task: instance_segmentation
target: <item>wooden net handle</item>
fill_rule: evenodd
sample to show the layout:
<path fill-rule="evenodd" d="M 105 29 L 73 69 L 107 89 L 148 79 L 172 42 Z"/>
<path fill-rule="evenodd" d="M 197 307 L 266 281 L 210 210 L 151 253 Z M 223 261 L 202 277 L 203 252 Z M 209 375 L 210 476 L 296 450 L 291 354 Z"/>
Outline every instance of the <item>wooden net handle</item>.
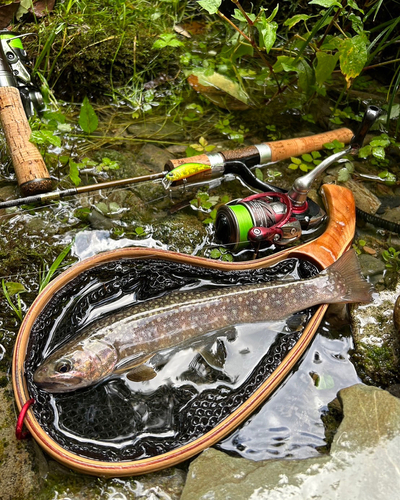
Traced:
<path fill-rule="evenodd" d="M 14 87 L 0 87 L 0 120 L 6 138 L 7 144 L 16 175 L 18 184 L 23 195 L 31 195 L 51 190 L 51 179 L 43 159 L 36 146 L 29 141 L 31 133 L 31 131 L 23 106 L 18 89 Z"/>

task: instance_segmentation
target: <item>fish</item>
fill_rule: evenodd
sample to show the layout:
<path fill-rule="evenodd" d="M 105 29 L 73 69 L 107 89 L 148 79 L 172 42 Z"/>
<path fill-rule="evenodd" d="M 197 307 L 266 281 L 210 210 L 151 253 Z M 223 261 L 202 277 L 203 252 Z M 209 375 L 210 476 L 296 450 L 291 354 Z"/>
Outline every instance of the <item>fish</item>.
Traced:
<path fill-rule="evenodd" d="M 221 287 L 204 291 L 194 290 L 181 290 L 128 307 L 94 321 L 85 327 L 71 340 L 51 353 L 33 373 L 33 382 L 50 393 L 63 393 L 89 387 L 116 375 L 125 374 L 130 380 L 148 380 L 157 375 L 156 367 L 151 366 L 151 358 L 157 354 L 171 348 L 184 345 L 212 331 L 240 324 L 267 321 L 281 320 L 295 313 L 319 304 L 330 303 L 371 302 L 372 287 L 361 273 L 356 253 L 352 249 L 342 255 L 335 263 L 314 277 L 307 279 Z"/>

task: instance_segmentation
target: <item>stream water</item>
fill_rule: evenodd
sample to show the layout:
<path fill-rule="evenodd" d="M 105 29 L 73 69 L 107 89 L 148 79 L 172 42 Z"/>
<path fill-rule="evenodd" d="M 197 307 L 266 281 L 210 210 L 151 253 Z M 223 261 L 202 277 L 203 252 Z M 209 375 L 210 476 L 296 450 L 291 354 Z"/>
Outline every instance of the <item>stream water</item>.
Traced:
<path fill-rule="evenodd" d="M 176 201 L 160 196 L 160 185 L 148 185 L 82 197 L 40 208 L 26 207 L 3 214 L 0 227 L 2 267 L 1 275 L 6 282 L 20 283 L 26 291 L 20 291 L 22 313 L 26 312 L 37 292 L 37 276 L 43 264 L 48 268 L 59 252 L 74 239 L 71 252 L 64 264 L 68 265 L 106 250 L 138 245 L 148 248 L 162 248 L 209 256 L 212 249 L 221 249 L 212 241 L 213 225 L 203 223 L 205 208 L 194 210 L 187 206 L 189 199 Z M 276 340 L 278 333 L 291 331 L 283 322 L 279 325 L 259 325 L 246 328 L 250 344 L 245 344 L 244 327 L 238 326 L 232 343 L 225 331 L 214 339 L 214 347 L 228 352 L 227 370 L 223 374 L 210 371 L 191 347 L 165 360 L 160 380 L 148 382 L 145 392 L 136 383 L 114 382 L 90 394 L 82 408 L 74 396 L 52 397 L 48 401 L 54 412 L 51 425 L 63 443 L 76 442 L 78 447 L 84 442 L 94 444 L 89 456 L 107 455 L 113 445 L 112 460 L 120 459 L 121 441 L 128 440 L 127 456 L 139 439 L 129 426 L 124 425 L 126 417 L 134 414 L 137 419 L 130 418 L 128 422 L 152 438 L 160 434 L 165 441 L 176 439 L 173 421 L 179 413 L 179 406 L 167 415 L 163 412 L 171 399 L 180 399 L 182 408 L 198 389 L 197 382 L 203 389 L 218 392 L 218 383 L 236 390 Z M 340 389 L 358 383 L 360 379 L 350 358 L 353 347 L 352 334 L 349 324 L 337 327 L 325 320 L 303 358 L 281 386 L 245 423 L 216 446 L 221 450 L 253 460 L 276 458 L 305 458 L 317 456 L 327 445 L 322 417 L 328 412 L 328 405 Z M 1 314 L 0 365 L 6 384 L 10 378 L 11 354 L 19 324 L 4 298 Z M 105 156 L 119 159 L 120 167 L 116 174 L 120 177 L 142 173 L 147 161 L 151 162 L 154 151 L 144 154 L 141 164 L 133 162 L 145 148 L 139 143 L 134 148 L 114 147 L 104 151 Z M 251 191 L 235 180 L 209 193 L 219 201 L 229 192 L 231 198 L 247 196 Z M 177 365 L 187 377 L 175 383 L 185 392 L 177 396 L 163 389 L 166 379 L 171 386 L 172 372 Z M 287 164 L 267 166 L 271 177 L 279 170 L 285 174 L 278 181 L 287 187 L 298 174 L 287 170 Z M 0 191 L 3 196 L 15 195 L 12 176 L 4 179 Z M 54 491 L 65 492 L 69 484 L 67 475 L 55 486 Z M 78 288 L 71 293 L 71 301 L 81 297 L 82 290 Z M 172 155 L 166 148 L 157 147 L 158 153 Z M 112 399 L 119 411 L 107 410 Z M 156 399 L 154 413 L 149 416 L 152 399 Z M 102 412 L 97 411 L 96 403 L 102 400 Z M 66 411 L 61 399 L 76 413 Z M 247 357 L 243 354 L 245 346 L 252 355 Z M 246 368 L 245 373 L 236 369 L 239 365 Z M 110 426 L 104 420 L 104 415 L 111 419 Z M 85 425 L 90 427 L 90 432 L 85 434 Z M 93 170 L 87 174 L 93 181 Z M 152 453 L 151 445 L 144 453 Z M 110 428 L 119 435 L 110 435 Z M 66 324 L 72 319 L 65 315 Z M 12 303 L 19 305 L 15 296 Z M 172 425 L 165 428 L 166 420 Z"/>

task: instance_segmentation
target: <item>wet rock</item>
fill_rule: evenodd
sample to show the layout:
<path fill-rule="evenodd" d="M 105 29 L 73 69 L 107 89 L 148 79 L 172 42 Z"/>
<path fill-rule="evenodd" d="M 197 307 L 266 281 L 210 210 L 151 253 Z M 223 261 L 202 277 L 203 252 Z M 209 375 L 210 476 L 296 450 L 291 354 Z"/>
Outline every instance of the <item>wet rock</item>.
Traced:
<path fill-rule="evenodd" d="M 354 181 L 350 179 L 344 183 L 344 186 L 351 190 L 353 194 L 355 201 L 357 207 L 365 212 L 371 214 L 375 214 L 379 208 L 381 203 L 379 199 L 368 189 L 362 184 Z"/>
<path fill-rule="evenodd" d="M 166 163 L 170 160 L 174 158 L 173 154 L 166 150 L 155 146 L 151 144 L 147 144 L 142 147 L 136 159 L 137 163 L 144 165 L 149 168 L 156 172 L 162 172 Z"/>
<path fill-rule="evenodd" d="M 15 185 L 8 185 L 1 188 L 0 189 L 0 200 L 3 201 L 11 199 L 14 199 L 18 197 L 17 190 Z"/>
<path fill-rule="evenodd" d="M 396 498 L 400 487 L 400 476 L 397 466 L 400 456 L 400 401 L 387 392 L 374 387 L 356 385 L 339 392 L 339 399 L 343 407 L 344 417 L 333 440 L 330 455 L 301 460 L 271 460 L 257 463 L 239 458 L 235 458 L 213 449 L 206 450 L 191 464 L 181 500 L 212 498 L 214 500 L 274 499 L 307 498 L 330 500 L 348 498 L 382 499 L 387 498 Z"/>
<path fill-rule="evenodd" d="M 153 237 L 167 245 L 170 250 L 191 254 L 195 252 L 196 248 L 200 248 L 204 245 L 204 241 L 207 237 L 207 232 L 204 225 L 195 215 L 179 214 L 172 219 L 165 219 L 153 225 L 154 230 Z"/>
<path fill-rule="evenodd" d="M 400 217 L 400 207 L 396 207 L 388 210 L 382 215 L 382 219 L 383 218 L 392 222 L 399 223 Z"/>
<path fill-rule="evenodd" d="M 359 305 L 352 307 L 351 314 L 352 328 L 355 346 L 352 358 L 357 366 L 359 374 L 363 381 L 382 386 L 387 386 L 399 382 L 399 376 L 400 342 L 398 332 L 394 324 L 393 312 L 396 299 L 400 292 L 400 282 L 395 291 L 386 290 L 382 292 L 374 294 L 374 299 L 371 304 Z"/>
<path fill-rule="evenodd" d="M 380 259 L 372 255 L 366 253 L 359 255 L 359 261 L 362 273 L 364 276 L 369 277 L 377 276 L 382 277 L 383 273 L 385 269 L 385 263 Z"/>
<path fill-rule="evenodd" d="M 129 126 L 127 130 L 129 134 L 133 135 L 135 137 L 142 138 L 165 139 L 183 140 L 184 136 L 184 131 L 180 125 L 163 120 L 161 121 L 152 121 L 141 123 L 136 123 Z"/>
<path fill-rule="evenodd" d="M 75 473 L 49 459 L 48 468 L 45 475 L 41 479 L 42 486 L 39 493 L 35 496 L 35 500 L 47 500 L 54 497 L 60 500 L 100 500 L 105 499 L 134 500 L 179 500 L 186 476 L 184 471 L 178 468 L 172 468 L 143 476 L 129 477 L 123 479 L 111 478 L 96 478 Z"/>
<path fill-rule="evenodd" d="M 88 217 L 89 222 L 92 229 L 101 230 L 108 230 L 113 228 L 115 224 L 114 224 L 113 220 L 109 218 L 98 210 L 94 209 L 95 210 L 92 210 Z"/>
<path fill-rule="evenodd" d="M 15 428 L 16 420 L 11 385 L 9 382 L 6 387 L 0 387 L 0 464 L 1 468 L 0 483 L 0 496 L 1 500 L 13 500 L 30 498 L 33 493 L 37 490 L 37 480 L 34 468 L 34 462 L 32 452 L 32 446 L 29 440 L 17 441 L 15 435 Z M 5 373 L 0 373 L 1 378 L 7 379 Z"/>

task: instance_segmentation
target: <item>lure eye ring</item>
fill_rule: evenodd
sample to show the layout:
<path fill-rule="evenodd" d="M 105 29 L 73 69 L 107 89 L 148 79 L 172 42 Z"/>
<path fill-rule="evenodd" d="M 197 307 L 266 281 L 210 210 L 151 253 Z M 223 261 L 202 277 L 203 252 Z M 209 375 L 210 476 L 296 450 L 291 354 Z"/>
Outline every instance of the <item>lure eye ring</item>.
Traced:
<path fill-rule="evenodd" d="M 54 368 L 56 372 L 63 374 L 68 373 L 72 368 L 72 364 L 70 360 L 66 359 L 60 359 L 56 364 Z"/>

